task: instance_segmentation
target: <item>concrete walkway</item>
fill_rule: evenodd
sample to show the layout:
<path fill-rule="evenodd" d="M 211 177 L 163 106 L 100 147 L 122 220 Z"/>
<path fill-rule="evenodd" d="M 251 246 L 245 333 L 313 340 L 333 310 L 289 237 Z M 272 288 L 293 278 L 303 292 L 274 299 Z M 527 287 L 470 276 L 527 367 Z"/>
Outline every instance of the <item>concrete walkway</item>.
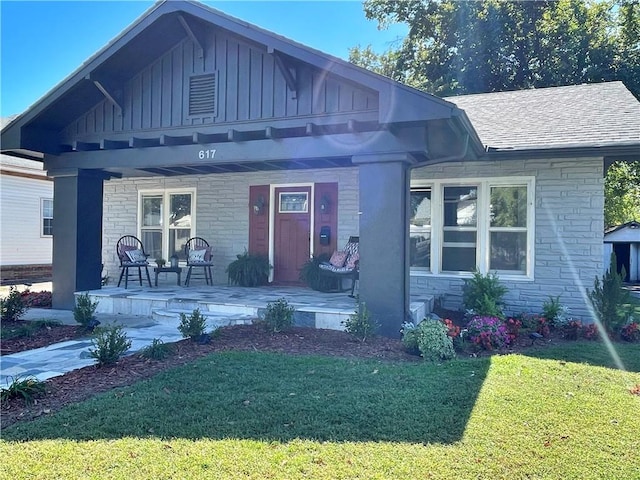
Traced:
<path fill-rule="evenodd" d="M 40 348 L 8 355 L 0 355 L 0 388 L 5 388 L 17 377 L 33 376 L 42 381 L 52 377 L 58 376 L 72 370 L 95 364 L 95 359 L 90 357 L 89 350 L 92 346 L 92 339 L 88 336 L 83 338 L 67 341 Z M 155 322 L 147 317 L 137 317 L 99 314 L 95 316 L 101 322 L 101 326 L 112 325 L 123 325 L 127 337 L 132 341 L 132 345 L 127 354 L 132 354 L 152 343 L 153 339 L 158 338 L 166 343 L 180 340 L 183 336 L 178 332 L 176 324 L 166 324 Z M 38 320 L 43 319 L 54 320 L 67 325 L 77 325 L 73 317 L 73 311 L 42 309 L 33 308 L 28 310 L 22 318 L 26 320 Z"/>

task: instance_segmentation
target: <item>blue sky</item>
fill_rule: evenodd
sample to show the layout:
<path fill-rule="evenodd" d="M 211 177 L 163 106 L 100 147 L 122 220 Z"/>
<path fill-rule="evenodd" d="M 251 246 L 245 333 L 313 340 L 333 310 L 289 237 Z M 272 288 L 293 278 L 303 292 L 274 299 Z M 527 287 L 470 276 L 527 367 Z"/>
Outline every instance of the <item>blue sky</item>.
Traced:
<path fill-rule="evenodd" d="M 153 5 L 154 1 L 28 1 L 0 0 L 0 104 L 2 117 L 22 112 L 44 95 Z M 309 46 L 347 60 L 349 48 L 358 45 L 365 46 L 371 44 L 375 51 L 382 52 L 403 37 L 407 30 L 404 25 L 395 25 L 387 30 L 378 31 L 377 22 L 366 19 L 360 1 L 278 1 L 274 0 L 252 1 L 207 1 L 203 2 L 226 13 Z"/>

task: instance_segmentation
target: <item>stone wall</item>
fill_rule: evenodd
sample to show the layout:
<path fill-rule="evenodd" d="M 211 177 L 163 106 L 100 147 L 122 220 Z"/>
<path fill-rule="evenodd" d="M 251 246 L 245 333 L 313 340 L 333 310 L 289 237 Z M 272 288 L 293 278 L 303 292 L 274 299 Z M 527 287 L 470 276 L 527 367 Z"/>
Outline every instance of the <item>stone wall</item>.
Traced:
<path fill-rule="evenodd" d="M 595 277 L 602 274 L 602 255 L 604 212 L 603 161 L 601 157 L 551 160 L 526 160 L 495 162 L 471 162 L 422 167 L 412 172 L 412 179 L 461 179 L 519 176 L 535 176 L 535 245 L 533 279 L 511 279 L 503 282 L 510 290 L 505 298 L 508 313 L 514 314 L 523 312 L 540 313 L 542 304 L 551 295 L 560 295 L 561 302 L 570 308 L 572 315 L 587 320 L 591 318 L 587 305 L 586 290 L 592 288 Z M 462 287 L 465 277 L 457 276 L 418 274 L 411 275 L 411 293 L 424 292 L 440 298 L 446 308 L 462 308 Z"/>
<path fill-rule="evenodd" d="M 105 202 L 103 221 L 103 261 L 108 270 L 111 284 L 116 284 L 120 271 L 119 264 L 115 251 L 117 241 L 123 235 L 131 234 L 138 235 L 137 213 L 139 191 L 190 188 L 196 188 L 196 235 L 205 238 L 213 246 L 214 283 L 222 284 L 227 283 L 226 267 L 239 253 L 243 253 L 248 246 L 249 216 L 249 186 L 254 185 L 286 185 L 308 183 L 339 182 L 338 226 L 337 241 L 339 246 L 346 244 L 349 236 L 358 234 L 358 168 L 327 169 L 291 171 L 280 171 L 192 176 L 114 179 L 105 182 L 104 189 Z"/>
<path fill-rule="evenodd" d="M 535 236 L 533 278 L 510 278 L 505 283 L 509 290 L 505 298 L 508 313 L 522 312 L 539 313 L 543 302 L 551 295 L 560 295 L 562 303 L 570 307 L 572 315 L 589 320 L 586 290 L 592 288 L 595 276 L 602 274 L 603 217 L 604 213 L 603 162 L 601 158 L 564 159 L 453 163 L 418 168 L 412 171 L 412 180 L 458 179 L 462 182 L 471 179 L 517 176 L 535 176 Z M 350 235 L 358 235 L 358 168 L 264 172 L 159 178 L 116 179 L 105 182 L 105 194 L 103 260 L 109 272 L 111 284 L 117 283 L 119 268 L 114 248 L 119 237 L 126 234 L 137 234 L 138 191 L 142 190 L 196 188 L 196 209 L 197 235 L 207 238 L 214 247 L 214 283 L 226 283 L 225 267 L 248 246 L 249 186 L 269 184 L 281 185 L 320 182 L 339 182 L 338 246 L 344 245 Z M 467 275 L 428 274 L 411 272 L 411 294 L 438 297 L 446 308 L 462 308 L 462 286 Z"/>

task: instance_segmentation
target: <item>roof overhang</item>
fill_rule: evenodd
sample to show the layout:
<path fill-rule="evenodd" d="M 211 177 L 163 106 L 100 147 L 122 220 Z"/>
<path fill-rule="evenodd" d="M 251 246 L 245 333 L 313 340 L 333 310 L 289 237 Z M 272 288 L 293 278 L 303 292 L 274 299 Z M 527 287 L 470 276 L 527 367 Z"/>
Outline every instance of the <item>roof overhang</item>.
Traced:
<path fill-rule="evenodd" d="M 445 136 L 434 136 L 416 153 L 426 161 L 448 156 L 443 154 L 452 138 L 465 144 L 465 158 L 477 158 L 485 153 L 482 144 L 465 113 L 454 104 L 414 89 L 339 59 L 299 44 L 196 2 L 188 1 L 161 1 L 154 5 L 125 30 L 21 115 L 8 124 L 1 132 L 0 149 L 5 154 L 26 158 L 43 159 L 43 154 L 57 156 L 72 152 L 135 149 L 209 143 L 232 143 L 268 140 L 275 141 L 290 137 L 350 134 L 356 136 L 363 133 L 382 131 L 394 132 L 413 131 L 419 128 L 436 131 L 444 121 L 451 131 Z M 299 119 L 295 126 L 282 126 L 280 120 L 267 124 L 228 125 L 224 127 L 204 128 L 186 132 L 180 128 L 169 129 L 160 134 L 125 135 L 120 133 L 63 146 L 59 140 L 59 132 L 83 113 L 107 97 L 117 105 L 117 85 L 136 74 L 156 58 L 188 37 L 198 45 L 203 31 L 208 28 L 218 28 L 251 42 L 285 62 L 301 62 L 378 92 L 380 105 L 376 118 Z"/>

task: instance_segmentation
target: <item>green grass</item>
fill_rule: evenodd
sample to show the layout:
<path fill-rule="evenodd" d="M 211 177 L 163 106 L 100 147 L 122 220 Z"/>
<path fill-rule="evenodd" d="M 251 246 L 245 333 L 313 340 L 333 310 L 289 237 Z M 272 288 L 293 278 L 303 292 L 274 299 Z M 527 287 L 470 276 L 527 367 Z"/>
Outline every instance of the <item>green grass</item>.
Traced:
<path fill-rule="evenodd" d="M 413 479 L 418 478 L 454 479 L 640 479 L 640 398 L 628 391 L 640 381 L 640 345 L 616 345 L 629 372 L 606 367 L 606 350 L 598 343 L 583 342 L 582 349 L 591 348 L 587 365 L 577 349 L 545 348 L 533 352 L 534 356 L 511 355 L 453 361 L 440 365 L 429 363 L 408 364 L 236 352 L 218 353 L 126 388 L 120 388 L 64 410 L 55 415 L 3 429 L 0 444 L 0 468 L 8 478 L 213 478 Z"/>

